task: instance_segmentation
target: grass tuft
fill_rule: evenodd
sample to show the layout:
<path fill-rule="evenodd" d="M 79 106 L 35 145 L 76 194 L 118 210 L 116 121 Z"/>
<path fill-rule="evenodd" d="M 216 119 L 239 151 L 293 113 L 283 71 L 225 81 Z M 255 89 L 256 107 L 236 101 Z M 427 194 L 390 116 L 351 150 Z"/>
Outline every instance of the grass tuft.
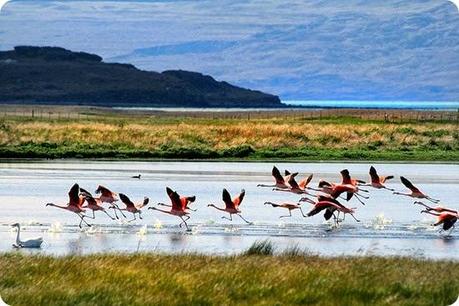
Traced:
<path fill-rule="evenodd" d="M 243 254 L 243 255 L 248 256 L 256 255 L 269 256 L 274 254 L 274 247 L 272 243 L 272 242 L 267 239 L 265 240 L 259 241 L 255 241 Z"/>

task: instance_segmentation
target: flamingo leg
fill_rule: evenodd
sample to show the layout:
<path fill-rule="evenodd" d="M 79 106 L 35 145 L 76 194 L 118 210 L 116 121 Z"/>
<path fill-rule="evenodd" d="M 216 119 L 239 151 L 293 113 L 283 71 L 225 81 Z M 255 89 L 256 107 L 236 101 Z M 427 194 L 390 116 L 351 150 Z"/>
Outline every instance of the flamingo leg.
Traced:
<path fill-rule="evenodd" d="M 229 218 L 225 216 L 220 217 L 223 219 L 228 219 L 226 220 L 232 221 L 232 214 L 230 214 L 230 218 Z"/>
<path fill-rule="evenodd" d="M 355 197 L 362 205 L 366 205 L 365 204 L 359 197 L 359 195 L 358 197 L 356 193 L 355 196 Z"/>
<path fill-rule="evenodd" d="M 179 224 L 180 228 L 182 224 L 186 224 L 185 225 L 187 229 L 188 232 L 190 230 L 187 223 L 185 222 L 190 218 L 188 215 L 188 217 L 185 221 L 181 215 L 180 217 L 182 220 L 183 221 Z"/>
<path fill-rule="evenodd" d="M 307 217 L 304 213 L 301 207 L 299 207 L 299 209 L 303 217 Z"/>
<path fill-rule="evenodd" d="M 84 217 L 87 217 L 80 214 L 77 214 L 80 218 L 81 219 L 79 224 L 79 228 L 82 228 L 82 225 L 83 221 L 88 227 L 91 227 L 91 225 L 84 220 Z"/>
<path fill-rule="evenodd" d="M 136 215 L 137 214 L 133 213 L 133 219 L 127 221 L 127 222 L 131 222 L 136 220 Z"/>
<path fill-rule="evenodd" d="M 122 211 L 117 204 L 113 203 L 112 204 L 115 209 L 119 209 L 118 210 L 122 215 L 125 219 L 126 217 L 126 216 Z"/>
<path fill-rule="evenodd" d="M 291 217 L 292 217 L 291 211 L 289 208 L 289 215 L 281 216 L 278 218 Z"/>
<path fill-rule="evenodd" d="M 360 222 L 360 220 L 355 217 L 351 212 L 350 214 L 356 222 Z"/>
<path fill-rule="evenodd" d="M 113 218 L 105 209 L 103 210 L 102 211 L 113 220 L 115 220 L 114 216 Z"/>
<path fill-rule="evenodd" d="M 440 201 L 441 200 L 434 199 L 428 196 L 426 196 L 426 199 L 434 203 L 439 203 Z"/>
<path fill-rule="evenodd" d="M 238 213 L 237 215 L 248 224 L 251 224 L 251 222 L 250 222 L 243 217 L 241 217 L 243 216 Z"/>

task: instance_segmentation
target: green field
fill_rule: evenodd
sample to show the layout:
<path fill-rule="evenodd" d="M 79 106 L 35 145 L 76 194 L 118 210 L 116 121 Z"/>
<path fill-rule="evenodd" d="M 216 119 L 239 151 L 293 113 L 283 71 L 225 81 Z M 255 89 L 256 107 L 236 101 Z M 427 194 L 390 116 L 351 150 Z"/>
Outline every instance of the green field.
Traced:
<path fill-rule="evenodd" d="M 120 115 L 113 112 L 86 114 L 68 113 L 58 117 L 46 116 L 25 117 L 21 116 L 3 116 L 0 120 L 0 158 L 160 158 L 183 159 L 235 159 L 258 160 L 288 159 L 295 160 L 382 160 L 403 161 L 407 160 L 428 161 L 459 161 L 459 128 L 456 119 L 400 122 L 383 120 L 369 116 L 359 118 L 348 116 L 323 116 L 317 118 L 278 116 L 271 114 L 269 118 L 258 118 L 242 119 L 241 116 L 251 117 L 242 113 L 232 118 L 222 118 L 211 114 L 197 118 L 184 115 L 176 117 L 140 114 Z"/>
<path fill-rule="evenodd" d="M 234 305 L 304 305 L 308 304 L 331 305 L 450 305 L 459 295 L 459 262 L 433 261 L 403 258 L 348 257 L 326 258 L 300 254 L 294 250 L 277 256 L 257 254 L 225 257 L 214 257 L 189 254 L 171 255 L 140 254 L 136 255 L 101 255 L 60 257 L 24 256 L 9 253 L 0 256 L 0 294 L 6 302 L 12 305 Z"/>

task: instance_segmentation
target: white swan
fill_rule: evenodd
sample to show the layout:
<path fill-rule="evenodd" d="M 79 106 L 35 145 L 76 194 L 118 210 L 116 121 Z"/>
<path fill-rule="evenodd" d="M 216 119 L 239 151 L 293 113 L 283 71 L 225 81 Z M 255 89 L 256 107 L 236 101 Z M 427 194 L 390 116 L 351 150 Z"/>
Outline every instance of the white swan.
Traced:
<path fill-rule="evenodd" d="M 16 244 L 13 244 L 14 247 L 19 248 L 40 248 L 42 243 L 43 243 L 43 238 L 41 237 L 33 239 L 31 239 L 23 241 L 20 240 L 20 224 L 18 223 L 16 223 L 11 225 L 13 227 L 17 227 L 17 231 Z"/>

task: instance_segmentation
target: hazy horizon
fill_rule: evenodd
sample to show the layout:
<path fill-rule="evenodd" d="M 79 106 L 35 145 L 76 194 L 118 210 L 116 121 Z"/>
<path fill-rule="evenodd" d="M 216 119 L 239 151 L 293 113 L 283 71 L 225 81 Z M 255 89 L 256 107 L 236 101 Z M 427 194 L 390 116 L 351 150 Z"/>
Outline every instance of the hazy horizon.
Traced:
<path fill-rule="evenodd" d="M 171 69 L 181 69 L 201 72 L 236 85 L 260 90 L 278 95 L 284 100 L 372 100 L 395 101 L 459 101 L 459 14 L 453 4 L 446 0 L 388 1 L 370 1 L 352 0 L 345 3 L 337 0 L 319 1 L 218 1 L 88 1 L 81 0 L 53 1 L 39 0 L 35 1 L 15 0 L 7 4 L 0 14 L 0 50 L 7 50 L 17 45 L 59 46 L 72 50 L 99 54 L 108 62 L 129 62 L 141 69 L 160 71 Z"/>

